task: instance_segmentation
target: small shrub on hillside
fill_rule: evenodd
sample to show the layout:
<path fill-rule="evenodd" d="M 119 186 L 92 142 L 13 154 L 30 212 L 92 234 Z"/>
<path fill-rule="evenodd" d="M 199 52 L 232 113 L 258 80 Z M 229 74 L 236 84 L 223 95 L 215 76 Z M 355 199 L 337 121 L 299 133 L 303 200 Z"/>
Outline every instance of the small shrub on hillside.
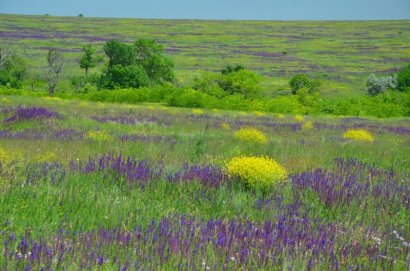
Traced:
<path fill-rule="evenodd" d="M 397 88 L 401 91 L 405 91 L 405 90 L 410 88 L 410 62 L 409 64 L 398 71 L 397 76 Z"/>
<path fill-rule="evenodd" d="M 263 145 L 269 144 L 267 138 L 263 132 L 257 129 L 253 128 L 243 128 L 238 131 L 235 132 L 235 138 L 241 141 L 251 143 L 255 143 Z"/>
<path fill-rule="evenodd" d="M 397 87 L 397 75 L 390 76 L 376 77 L 376 75 L 375 74 L 371 74 L 367 79 L 366 84 L 366 90 L 369 95 L 374 96 L 384 92 L 389 89 L 396 89 Z"/>
<path fill-rule="evenodd" d="M 309 78 L 306 74 L 298 74 L 294 76 L 293 76 L 291 80 L 290 79 L 289 84 L 292 90 L 292 94 L 297 94 L 298 91 L 302 89 L 306 89 L 308 94 L 311 94 L 316 93 L 320 91 L 320 85 L 321 85 L 319 80 L 313 80 Z"/>
<path fill-rule="evenodd" d="M 233 178 L 237 178 L 247 186 L 253 188 L 261 189 L 263 190 L 271 187 L 279 183 L 286 181 L 288 174 L 286 169 L 274 160 L 268 157 L 262 156 L 263 157 L 248 156 L 250 157 L 241 156 L 230 159 L 226 164 L 226 171 L 229 176 Z"/>
<path fill-rule="evenodd" d="M 346 139 L 358 141 L 371 142 L 375 141 L 374 140 L 373 136 L 368 131 L 361 129 L 349 129 L 344 133 L 343 137 Z"/>

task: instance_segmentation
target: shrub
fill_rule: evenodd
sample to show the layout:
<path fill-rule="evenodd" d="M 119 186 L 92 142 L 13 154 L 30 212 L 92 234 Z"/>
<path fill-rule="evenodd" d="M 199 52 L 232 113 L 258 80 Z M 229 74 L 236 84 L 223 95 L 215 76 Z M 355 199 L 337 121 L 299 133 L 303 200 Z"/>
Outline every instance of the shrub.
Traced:
<path fill-rule="evenodd" d="M 225 164 L 226 171 L 229 176 L 233 178 L 237 178 L 246 185 L 246 186 L 263 190 L 273 186 L 278 183 L 286 181 L 288 174 L 286 169 L 274 160 L 268 157 L 262 156 L 263 157 L 249 156 L 240 156 L 231 159 Z"/>
<path fill-rule="evenodd" d="M 257 129 L 253 128 L 243 128 L 236 132 L 235 133 L 235 138 L 241 141 L 245 142 L 261 144 L 262 145 L 266 145 L 268 142 L 267 138 L 264 133 Z"/>
<path fill-rule="evenodd" d="M 292 94 L 296 94 L 300 89 L 306 88 L 308 94 L 312 94 L 320 91 L 320 85 L 321 85 L 319 80 L 312 80 L 305 74 L 298 74 L 294 76 L 293 76 L 291 80 L 290 79 L 289 84 L 292 90 Z"/>
<path fill-rule="evenodd" d="M 115 65 L 108 69 L 106 73 L 102 76 L 102 80 L 101 84 L 105 87 L 112 88 L 128 88 L 130 87 L 137 88 L 149 85 L 149 79 L 144 69 L 139 65 L 136 64 L 127 66 L 119 65 Z"/>
<path fill-rule="evenodd" d="M 314 128 L 313 123 L 310 121 L 306 121 L 308 122 L 303 123 L 301 127 L 303 131 L 304 130 L 310 130 Z"/>
<path fill-rule="evenodd" d="M 0 85 L 8 85 L 13 88 L 20 88 L 27 76 L 27 65 L 25 61 L 21 58 L 16 55 L 12 55 L 6 59 L 0 67 Z"/>
<path fill-rule="evenodd" d="M 408 88 L 410 88 L 410 62 L 409 64 L 398 71 L 397 76 L 397 87 L 400 91 L 404 91 Z"/>
<path fill-rule="evenodd" d="M 397 87 L 397 75 L 391 76 L 385 76 L 378 78 L 375 74 L 371 74 L 367 79 L 366 84 L 366 89 L 367 93 L 371 96 L 375 96 L 386 91 L 388 89 L 396 89 Z"/>
<path fill-rule="evenodd" d="M 368 131 L 361 129 L 350 129 L 346 131 L 343 136 L 346 140 L 347 139 L 358 141 L 373 142 L 374 140 L 373 136 Z"/>

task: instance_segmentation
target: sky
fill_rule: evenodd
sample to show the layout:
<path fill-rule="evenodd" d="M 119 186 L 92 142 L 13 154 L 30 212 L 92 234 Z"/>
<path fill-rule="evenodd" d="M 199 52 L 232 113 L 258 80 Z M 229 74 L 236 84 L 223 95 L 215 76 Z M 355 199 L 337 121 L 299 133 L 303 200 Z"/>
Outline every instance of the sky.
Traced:
<path fill-rule="evenodd" d="M 142 18 L 189 19 L 229 19 L 234 20 L 238 19 L 247 20 L 375 20 L 398 19 L 410 19 L 410 0 L 0 0 L 0 13 L 11 14 L 22 14 L 76 16 L 80 14 L 90 17 L 109 17 Z"/>

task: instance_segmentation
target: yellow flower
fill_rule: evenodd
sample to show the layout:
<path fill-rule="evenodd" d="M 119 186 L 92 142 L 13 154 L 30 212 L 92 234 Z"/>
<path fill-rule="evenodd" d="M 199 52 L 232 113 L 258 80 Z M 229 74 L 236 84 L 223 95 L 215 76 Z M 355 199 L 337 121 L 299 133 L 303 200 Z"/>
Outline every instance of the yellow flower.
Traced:
<path fill-rule="evenodd" d="M 297 115 L 293 118 L 297 121 L 302 122 L 304 120 L 304 116 L 300 115 Z"/>
<path fill-rule="evenodd" d="M 258 111 L 253 111 L 253 114 L 257 116 L 262 116 L 267 115 L 265 113 Z"/>
<path fill-rule="evenodd" d="M 53 162 L 57 160 L 57 157 L 55 153 L 51 152 L 45 152 L 47 153 L 37 155 L 35 158 L 35 161 L 38 162 Z"/>
<path fill-rule="evenodd" d="M 230 159 L 225 165 L 225 169 L 228 175 L 234 178 L 238 178 L 239 180 L 244 182 L 249 187 L 266 189 L 275 184 L 286 181 L 288 176 L 287 170 L 282 166 L 274 160 L 268 157 L 264 156 L 259 157 L 255 156 L 241 156 Z"/>
<path fill-rule="evenodd" d="M 231 130 L 231 128 L 229 124 L 227 123 L 222 123 L 221 125 L 222 129 L 227 130 Z"/>
<path fill-rule="evenodd" d="M 103 131 L 89 131 L 87 134 L 86 138 L 91 140 L 98 141 L 107 141 L 111 139 L 111 137 L 107 132 Z"/>
<path fill-rule="evenodd" d="M 253 128 L 243 128 L 236 132 L 235 133 L 235 138 L 241 141 L 247 142 L 256 143 L 263 145 L 266 145 L 268 142 L 267 138 L 264 133 L 257 129 Z"/>
<path fill-rule="evenodd" d="M 343 136 L 345 139 L 349 139 L 357 141 L 360 141 L 373 142 L 374 140 L 373 136 L 368 131 L 361 129 L 350 129 L 346 131 Z"/>
<path fill-rule="evenodd" d="M 5 149 L 0 146 L 0 162 L 3 167 L 8 166 L 10 163 L 14 161 L 18 161 L 23 159 L 23 154 L 18 150 L 13 150 L 11 153 L 9 152 Z"/>
<path fill-rule="evenodd" d="M 313 123 L 310 121 L 306 121 L 308 122 L 303 123 L 302 128 L 302 130 L 310 130 L 314 128 Z"/>
<path fill-rule="evenodd" d="M 200 115 L 204 113 L 204 111 L 200 109 L 193 109 L 192 112 L 193 114 Z"/>
<path fill-rule="evenodd" d="M 282 119 L 286 117 L 282 114 L 277 114 L 278 119 L 279 118 L 283 118 Z"/>

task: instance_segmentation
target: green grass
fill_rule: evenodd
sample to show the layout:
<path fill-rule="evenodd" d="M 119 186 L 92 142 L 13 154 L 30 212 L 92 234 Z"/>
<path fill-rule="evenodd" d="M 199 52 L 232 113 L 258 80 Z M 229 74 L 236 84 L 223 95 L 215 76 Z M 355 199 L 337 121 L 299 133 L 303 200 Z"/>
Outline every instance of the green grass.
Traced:
<path fill-rule="evenodd" d="M 181 84 L 190 85 L 193 79 L 205 71 L 219 71 L 227 65 L 240 64 L 265 76 L 264 89 L 267 94 L 273 96 L 289 93 L 288 81 L 294 74 L 303 72 L 310 74 L 323 81 L 323 93 L 328 96 L 357 96 L 365 93 L 365 78 L 371 73 L 389 73 L 409 62 L 410 46 L 409 21 L 326 21 L 322 22 L 308 21 L 222 21 L 174 20 L 118 19 L 38 16 L 0 15 L 0 25 L 4 42 L 28 59 L 33 70 L 41 71 L 46 65 L 46 52 L 49 47 L 61 49 L 68 60 L 60 88 L 67 91 L 72 88 L 68 79 L 75 74 L 83 74 L 78 64 L 81 53 L 82 46 L 91 43 L 103 55 L 102 48 L 105 41 L 115 38 L 133 43 L 137 38 L 151 38 L 168 48 L 168 54 L 175 63 L 177 77 Z M 101 69 L 101 65 L 90 72 L 95 73 Z"/>

